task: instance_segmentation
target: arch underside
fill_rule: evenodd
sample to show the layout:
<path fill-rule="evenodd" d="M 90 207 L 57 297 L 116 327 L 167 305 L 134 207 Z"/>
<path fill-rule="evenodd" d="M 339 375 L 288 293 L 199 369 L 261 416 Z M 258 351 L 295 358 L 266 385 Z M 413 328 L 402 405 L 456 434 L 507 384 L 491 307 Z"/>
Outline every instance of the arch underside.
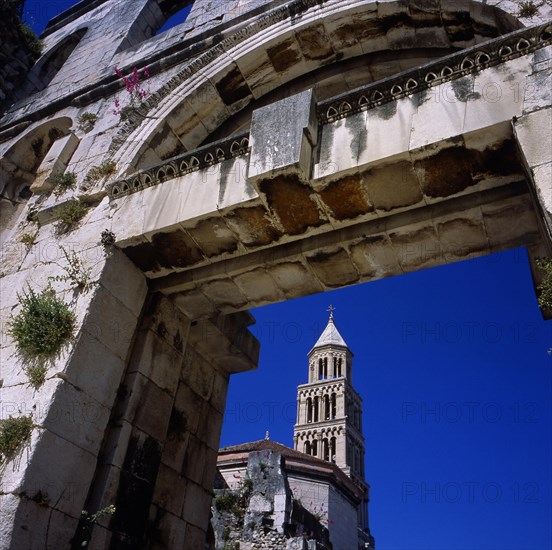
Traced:
<path fill-rule="evenodd" d="M 0 160 L 0 230 L 8 229 L 21 212 L 24 206 L 31 195 L 30 189 L 35 181 L 39 167 L 54 143 L 61 138 L 68 135 L 73 121 L 67 117 L 61 117 L 46 122 L 27 132 L 11 147 L 7 151 Z"/>

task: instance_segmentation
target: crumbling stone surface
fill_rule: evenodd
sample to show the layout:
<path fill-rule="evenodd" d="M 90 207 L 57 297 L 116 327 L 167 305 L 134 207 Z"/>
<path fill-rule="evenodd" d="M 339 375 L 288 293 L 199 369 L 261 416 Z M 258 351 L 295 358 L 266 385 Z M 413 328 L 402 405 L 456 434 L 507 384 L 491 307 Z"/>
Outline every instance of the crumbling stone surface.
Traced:
<path fill-rule="evenodd" d="M 280 453 L 268 450 L 266 451 L 250 451 L 245 476 L 240 480 L 236 489 L 216 489 L 211 509 L 212 515 L 211 523 L 215 540 L 213 548 L 217 550 L 226 550 L 231 547 L 246 550 L 275 549 L 326 550 L 332 549 L 327 528 L 298 502 L 293 500 L 283 465 L 283 459 Z"/>

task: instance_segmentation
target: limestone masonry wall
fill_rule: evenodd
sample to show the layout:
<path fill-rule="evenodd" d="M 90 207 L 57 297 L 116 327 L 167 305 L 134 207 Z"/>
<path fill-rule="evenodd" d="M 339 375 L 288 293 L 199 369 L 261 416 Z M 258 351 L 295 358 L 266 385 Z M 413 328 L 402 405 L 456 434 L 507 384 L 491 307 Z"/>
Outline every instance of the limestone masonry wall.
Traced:
<path fill-rule="evenodd" d="M 114 548 L 202 548 L 205 542 L 219 437 L 229 376 L 257 366 L 259 345 L 248 329 L 253 321 L 248 308 L 524 245 L 532 257 L 552 255 L 551 137 L 552 9 L 549 1 L 539 2 L 537 11 L 520 13 L 520 3 L 501 1 L 241 0 L 196 0 L 186 22 L 162 34 L 157 31 L 179 7 L 169 0 L 84 0 L 54 19 L 43 34 L 44 51 L 5 106 L 0 123 L 0 429 L 11 418 L 27 422 L 12 447 L 0 449 L 0 548 Z M 13 323 L 31 294 L 69 313 L 71 335 L 46 357 L 28 357 L 14 334 Z M 115 67 L 127 77 L 139 68 L 139 87 L 126 88 Z M 44 336 L 52 310 L 32 326 Z M 133 107 L 121 116 L 120 105 Z"/>

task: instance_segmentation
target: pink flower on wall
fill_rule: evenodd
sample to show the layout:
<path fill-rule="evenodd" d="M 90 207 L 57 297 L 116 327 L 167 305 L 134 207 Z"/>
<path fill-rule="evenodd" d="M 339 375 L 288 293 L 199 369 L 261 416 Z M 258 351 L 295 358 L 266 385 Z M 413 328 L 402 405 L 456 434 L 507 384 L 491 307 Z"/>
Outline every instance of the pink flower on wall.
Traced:
<path fill-rule="evenodd" d="M 136 113 L 145 118 L 147 117 L 140 111 L 145 111 L 144 106 L 144 102 L 149 94 L 149 90 L 144 87 L 143 83 L 150 75 L 149 70 L 145 66 L 141 71 L 134 67 L 130 75 L 125 76 L 120 68 L 115 67 L 115 72 L 118 77 L 122 79 L 125 87 L 126 97 L 124 101 L 116 97 L 114 103 L 113 114 L 119 116 L 122 121 L 126 120 L 131 114 Z"/>

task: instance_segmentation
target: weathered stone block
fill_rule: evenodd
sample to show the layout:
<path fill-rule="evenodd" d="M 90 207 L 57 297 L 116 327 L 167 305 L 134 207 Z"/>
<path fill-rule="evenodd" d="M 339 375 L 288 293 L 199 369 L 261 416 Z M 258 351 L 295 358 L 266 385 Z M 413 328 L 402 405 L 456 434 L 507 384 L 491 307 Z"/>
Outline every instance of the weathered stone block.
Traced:
<path fill-rule="evenodd" d="M 193 482 L 189 482 L 187 488 L 187 493 L 183 508 L 183 513 L 182 517 L 189 523 L 201 529 L 201 536 L 202 534 L 201 545 L 204 541 L 205 518 L 209 516 L 209 510 L 212 498 L 210 492 Z M 187 527 L 186 540 L 187 545 L 190 533 Z M 189 546 L 189 548 L 199 548 L 202 546 Z M 194 541 L 196 540 L 194 535 Z"/>
<path fill-rule="evenodd" d="M 251 126 L 250 140 L 251 152 L 248 176 L 251 182 L 257 182 L 280 173 L 294 173 L 303 178 L 308 178 L 310 174 L 312 149 L 317 140 L 316 121 L 312 91 L 305 91 L 270 105 L 254 111 Z"/>
<path fill-rule="evenodd" d="M 356 268 L 362 276 L 376 279 L 392 275 L 400 274 L 402 271 L 395 252 L 388 237 L 384 235 L 377 235 L 367 236 L 359 242 L 354 244 L 350 248 L 351 258 Z"/>

